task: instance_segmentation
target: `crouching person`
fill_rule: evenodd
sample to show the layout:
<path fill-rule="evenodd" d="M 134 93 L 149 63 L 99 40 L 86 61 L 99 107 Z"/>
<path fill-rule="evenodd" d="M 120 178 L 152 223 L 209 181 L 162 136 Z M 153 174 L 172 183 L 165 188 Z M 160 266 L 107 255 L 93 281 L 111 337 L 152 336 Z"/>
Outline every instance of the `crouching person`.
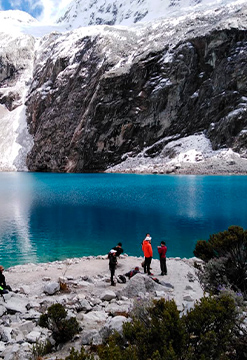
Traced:
<path fill-rule="evenodd" d="M 8 291 L 12 291 L 11 287 L 8 285 L 6 285 L 5 277 L 3 273 L 4 269 L 3 266 L 0 266 L 0 295 L 2 295 L 8 293 Z"/>

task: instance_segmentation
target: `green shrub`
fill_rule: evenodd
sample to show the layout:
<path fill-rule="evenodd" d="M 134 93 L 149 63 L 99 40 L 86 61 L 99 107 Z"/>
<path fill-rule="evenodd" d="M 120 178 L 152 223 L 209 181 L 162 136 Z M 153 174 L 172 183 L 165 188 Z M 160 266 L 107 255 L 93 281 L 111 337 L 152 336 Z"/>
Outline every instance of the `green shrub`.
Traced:
<path fill-rule="evenodd" d="M 242 292 L 247 299 L 247 231 L 238 226 L 230 226 L 226 231 L 211 235 L 208 241 L 200 240 L 197 243 L 194 251 L 194 255 L 207 262 L 207 264 L 204 269 L 205 274 L 201 277 L 204 287 L 216 290 L 218 286 L 223 285 L 230 286 L 233 290 Z"/>
<path fill-rule="evenodd" d="M 48 327 L 49 325 L 49 318 L 47 314 L 42 314 L 39 319 L 39 326 L 44 327 Z"/>
<path fill-rule="evenodd" d="M 47 309 L 47 314 L 48 318 L 52 319 L 55 323 L 59 323 L 61 320 L 65 319 L 67 315 L 67 311 L 65 309 L 61 304 L 57 303 L 52 305 Z"/>
<path fill-rule="evenodd" d="M 211 243 L 204 240 L 198 240 L 196 244 L 196 246 L 194 252 L 193 252 L 195 256 L 201 259 L 206 262 L 213 258 L 215 255 L 213 247 Z"/>
<path fill-rule="evenodd" d="M 125 337 L 127 342 L 131 342 L 136 349 L 137 357 L 145 359 L 154 356 L 155 351 L 157 356 L 157 349 L 159 352 L 161 357 L 167 356 L 172 352 L 179 354 L 182 346 L 183 336 L 183 329 L 179 317 L 179 312 L 174 301 L 167 301 L 163 299 L 158 301 L 154 301 L 151 306 L 146 309 L 146 317 L 134 317 L 132 322 L 124 324 L 123 329 Z"/>
<path fill-rule="evenodd" d="M 45 342 L 36 341 L 36 343 L 32 345 L 32 350 L 31 348 L 32 356 L 30 359 L 31 360 L 38 360 L 42 358 L 42 356 L 47 354 L 51 352 L 52 350 L 52 346 L 50 342 L 51 341 L 47 341 L 44 343 Z"/>
<path fill-rule="evenodd" d="M 63 343 L 72 339 L 75 334 L 79 332 L 79 325 L 76 318 L 71 318 L 67 319 L 67 312 L 64 307 L 60 304 L 53 304 L 47 309 L 47 313 L 40 316 L 39 323 L 40 326 L 49 328 L 52 332 L 52 336 L 57 343 Z"/>
<path fill-rule="evenodd" d="M 221 257 L 223 258 L 215 259 L 211 259 L 198 274 L 199 279 L 204 291 L 214 294 L 218 294 L 220 288 L 225 287 L 225 288 L 229 287 L 230 289 L 231 285 L 228 279 L 226 271 L 227 262 L 227 258 Z"/>
<path fill-rule="evenodd" d="M 181 317 L 174 301 L 167 301 L 163 299 L 154 302 L 149 306 L 142 310 L 138 309 L 133 311 L 135 315 L 130 323 L 123 324 L 123 335 L 115 334 L 110 337 L 106 343 L 98 347 L 97 353 L 100 360 L 107 360 L 111 359 L 118 360 L 240 360 L 244 354 L 244 345 L 246 342 L 243 332 L 244 327 L 241 328 L 242 321 L 236 308 L 235 301 L 230 294 L 222 294 L 216 297 L 206 297 L 197 302 L 194 308 Z"/>
<path fill-rule="evenodd" d="M 64 359 L 60 359 L 56 358 L 56 360 L 94 360 L 94 356 L 91 354 L 87 354 L 83 346 L 82 345 L 80 352 L 74 349 L 74 347 L 72 347 L 72 348 L 69 355 Z"/>
<path fill-rule="evenodd" d="M 199 359 L 203 358 L 208 359 L 220 359 L 227 351 L 232 338 L 232 332 L 237 320 L 237 314 L 234 300 L 229 296 L 224 294 L 224 295 L 217 297 L 202 298 L 201 301 L 196 303 L 194 308 L 186 315 L 181 318 L 186 328 L 187 344 L 187 349 L 191 359 Z"/>
<path fill-rule="evenodd" d="M 80 352 L 76 350 L 73 348 L 71 349 L 70 353 L 71 354 L 64 359 L 66 360 L 92 360 L 95 358 L 91 355 L 86 354 L 85 349 L 82 347 Z"/>

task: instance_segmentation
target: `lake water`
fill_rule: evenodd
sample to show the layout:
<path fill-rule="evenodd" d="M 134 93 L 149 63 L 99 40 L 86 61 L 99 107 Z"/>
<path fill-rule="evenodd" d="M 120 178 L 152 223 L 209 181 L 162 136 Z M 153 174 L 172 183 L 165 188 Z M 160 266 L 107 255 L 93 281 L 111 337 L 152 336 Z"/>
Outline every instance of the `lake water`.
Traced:
<path fill-rule="evenodd" d="M 158 258 L 157 247 L 162 239 L 167 242 L 168 249 L 168 257 L 192 257 L 196 241 L 200 239 L 208 239 L 210 234 L 225 230 L 231 225 L 239 225 L 246 229 L 247 215 L 247 176 L 190 176 L 111 174 L 61 174 L 39 173 L 0 173 L 0 263 L 5 267 L 32 262 L 44 262 L 82 256 L 105 254 L 121 240 L 124 250 L 128 255 L 142 256 L 141 243 L 147 232 L 151 233 L 154 257 Z"/>

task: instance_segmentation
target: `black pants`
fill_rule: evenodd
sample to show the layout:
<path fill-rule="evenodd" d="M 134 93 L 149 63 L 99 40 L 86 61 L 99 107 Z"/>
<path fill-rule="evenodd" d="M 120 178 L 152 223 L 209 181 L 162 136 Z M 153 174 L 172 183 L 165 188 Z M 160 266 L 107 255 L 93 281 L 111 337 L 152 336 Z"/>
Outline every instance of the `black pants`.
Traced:
<path fill-rule="evenodd" d="M 111 284 L 114 284 L 114 280 L 113 280 L 115 273 L 115 267 L 117 266 L 110 266 L 109 269 L 110 267 L 111 279 Z"/>
<path fill-rule="evenodd" d="M 144 268 L 144 273 L 146 273 L 146 271 L 149 275 L 151 274 L 150 270 L 151 260 L 152 262 L 152 257 L 145 257 Z"/>
<path fill-rule="evenodd" d="M 1 290 L 0 289 L 0 294 L 2 297 L 3 294 L 7 294 L 9 292 L 5 289 Z"/>
<path fill-rule="evenodd" d="M 167 269 L 166 262 L 166 258 L 160 258 L 160 262 L 161 274 L 163 275 L 167 275 Z"/>

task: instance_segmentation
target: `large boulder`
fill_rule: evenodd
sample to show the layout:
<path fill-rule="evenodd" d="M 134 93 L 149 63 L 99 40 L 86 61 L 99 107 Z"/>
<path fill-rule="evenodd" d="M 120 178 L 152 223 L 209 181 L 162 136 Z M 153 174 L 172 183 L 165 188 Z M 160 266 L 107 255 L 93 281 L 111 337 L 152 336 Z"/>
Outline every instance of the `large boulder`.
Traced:
<path fill-rule="evenodd" d="M 53 295 L 59 291 L 60 290 L 60 286 L 59 282 L 51 282 L 47 284 L 45 284 L 44 288 L 44 292 L 48 294 L 49 295 Z"/>
<path fill-rule="evenodd" d="M 132 277 L 128 283 L 127 283 L 125 288 L 121 291 L 121 295 L 126 296 L 129 298 L 131 298 L 139 296 L 140 294 L 153 293 L 156 291 L 164 291 L 165 289 L 163 286 L 155 282 L 151 277 L 141 274 L 136 274 L 136 275 Z"/>
<path fill-rule="evenodd" d="M 18 312 L 23 313 L 27 312 L 27 306 L 29 302 L 29 300 L 25 297 L 24 297 L 19 294 L 11 293 L 11 297 L 4 303 L 6 308 L 8 312 L 13 313 L 14 313 Z M 7 295 L 9 295 L 8 293 Z"/>
<path fill-rule="evenodd" d="M 102 326 L 102 324 L 104 324 L 108 317 L 108 315 L 105 311 L 101 310 L 103 311 L 92 311 L 86 314 L 83 314 L 83 326 L 87 328 L 88 329 L 94 329 Z"/>

